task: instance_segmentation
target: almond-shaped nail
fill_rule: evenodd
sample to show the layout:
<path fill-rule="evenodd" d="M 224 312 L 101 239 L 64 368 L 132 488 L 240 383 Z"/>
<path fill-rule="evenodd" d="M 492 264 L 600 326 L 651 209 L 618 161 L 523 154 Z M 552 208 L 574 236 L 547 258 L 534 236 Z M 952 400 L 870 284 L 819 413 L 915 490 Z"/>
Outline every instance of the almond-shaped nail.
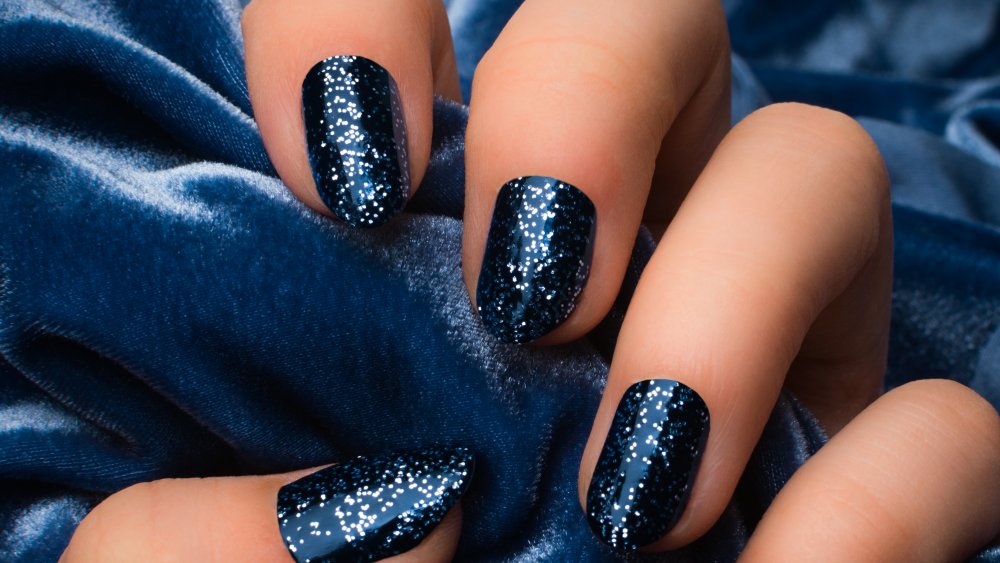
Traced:
<path fill-rule="evenodd" d="M 338 217 L 352 226 L 375 227 L 385 224 L 404 208 L 408 197 L 410 184 L 406 126 L 396 82 L 385 68 L 363 56 L 332 56 L 319 62 L 307 73 L 302 86 L 303 115 L 309 159 L 318 193 L 325 205 Z"/>
<path fill-rule="evenodd" d="M 516 343 L 529 343 L 552 331 L 568 318 L 574 309 L 589 276 L 596 225 L 596 210 L 590 199 L 579 188 L 554 178 L 542 176 L 529 176 L 514 179 L 502 186 L 496 200 L 476 293 L 478 311 L 486 330 L 500 340 Z"/>
<path fill-rule="evenodd" d="M 375 561 L 412 550 L 435 528 L 468 488 L 474 468 L 474 454 L 466 448 L 425 448 L 417 450 L 375 457 L 363 456 L 342 464 L 325 468 L 282 487 L 278 493 L 277 516 L 283 541 L 294 559 L 300 563 L 330 563 Z"/>
<path fill-rule="evenodd" d="M 696 392 L 682 383 L 667 379 L 652 379 L 636 383 L 627 390 L 619 404 L 587 492 L 586 509 L 590 526 L 599 539 L 619 551 L 629 552 L 656 542 L 671 530 L 685 510 L 698 470 L 709 431 L 709 414 L 706 404 Z"/>

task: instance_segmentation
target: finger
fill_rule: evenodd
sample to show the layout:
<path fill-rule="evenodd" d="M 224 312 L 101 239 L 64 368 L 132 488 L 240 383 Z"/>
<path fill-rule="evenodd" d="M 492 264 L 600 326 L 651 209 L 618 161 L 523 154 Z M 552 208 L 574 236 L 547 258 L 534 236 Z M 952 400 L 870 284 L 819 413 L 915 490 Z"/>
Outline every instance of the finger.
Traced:
<path fill-rule="evenodd" d="M 461 448 L 429 448 L 392 455 L 360 458 L 314 472 L 306 471 L 272 476 L 193 479 L 170 479 L 136 485 L 109 497 L 81 522 L 61 560 L 65 563 L 156 561 L 202 561 L 206 562 L 257 561 L 365 560 L 450 562 L 461 530 L 457 499 L 469 486 L 474 464 L 471 451 Z"/>
<path fill-rule="evenodd" d="M 557 343 L 581 337 L 606 315 L 619 290 L 642 217 L 656 164 L 685 190 L 729 124 L 728 47 L 724 16 L 718 3 L 654 0 L 620 3 L 598 0 L 573 1 L 571 9 L 561 0 L 526 0 L 476 68 L 466 140 L 467 191 L 463 243 L 464 278 L 488 332 L 505 341 Z M 669 147 L 669 155 L 657 163 L 660 146 Z"/>
<path fill-rule="evenodd" d="M 429 157 L 432 129 L 432 106 L 434 94 L 460 100 L 457 72 L 445 10 L 440 0 L 349 0 L 334 2 L 322 0 L 254 0 L 243 13 L 247 81 L 254 112 L 265 146 L 279 176 L 298 198 L 317 211 L 337 216 L 352 226 L 381 226 L 399 212 L 424 175 Z"/>
<path fill-rule="evenodd" d="M 685 544 L 705 533 L 727 505 L 793 362 L 813 337 L 810 327 L 823 325 L 822 334 L 836 336 L 846 332 L 829 318 L 857 327 L 860 337 L 813 344 L 833 366 L 851 366 L 878 384 L 884 369 L 889 303 L 888 262 L 891 256 L 891 225 L 886 174 L 875 145 L 855 121 L 832 111 L 788 103 L 763 109 L 746 119 L 725 138 L 670 225 L 642 277 L 624 320 L 603 398 L 581 466 L 580 494 L 597 535 L 620 549 L 671 549 Z M 847 372 L 824 370 L 823 377 L 848 378 Z M 873 384 L 863 382 L 858 393 L 868 393 Z"/>
<path fill-rule="evenodd" d="M 827 444 L 794 475 L 771 504 L 739 560 L 743 562 L 801 561 L 914 562 L 964 561 L 995 538 L 1000 530 L 1000 419 L 992 406 L 970 389 L 948 380 L 926 380 L 905 385 L 880 398 Z"/>

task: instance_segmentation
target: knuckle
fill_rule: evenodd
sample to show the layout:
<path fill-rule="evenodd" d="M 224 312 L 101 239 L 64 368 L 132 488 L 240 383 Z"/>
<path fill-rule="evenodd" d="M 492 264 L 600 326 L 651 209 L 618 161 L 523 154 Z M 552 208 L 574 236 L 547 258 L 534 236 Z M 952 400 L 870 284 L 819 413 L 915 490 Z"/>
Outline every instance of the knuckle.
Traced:
<path fill-rule="evenodd" d="M 857 169 L 866 173 L 874 181 L 866 182 L 876 188 L 888 191 L 888 180 L 883 160 L 877 146 L 865 129 L 854 119 L 838 111 L 796 102 L 789 102 L 769 105 L 756 111 L 748 117 L 747 121 L 786 138 L 790 146 L 799 146 L 813 158 L 823 158 L 834 162 L 844 169 Z"/>
<path fill-rule="evenodd" d="M 528 83 L 547 87 L 556 87 L 566 83 L 568 87 L 559 89 L 561 94 L 574 94 L 579 97 L 611 94 L 624 95 L 616 75 L 629 72 L 638 73 L 637 63 L 622 56 L 618 49 L 602 38 L 573 33 L 561 35 L 533 35 L 498 41 L 483 56 L 477 66 L 473 79 L 474 83 L 489 83 L 490 87 L 510 84 L 518 91 L 524 91 L 523 85 Z M 574 61 L 586 61 L 586 64 L 568 64 Z M 556 75 L 560 80 L 551 80 Z"/>
<path fill-rule="evenodd" d="M 655 97 L 636 94 L 653 88 L 622 88 L 622 84 L 636 79 L 651 80 L 640 61 L 624 55 L 619 48 L 599 37 L 572 34 L 557 36 L 530 36 L 497 42 L 481 59 L 473 77 L 470 122 L 476 122 L 482 114 L 497 127 L 523 131 L 525 122 L 543 114 L 548 122 L 561 124 L 556 128 L 551 128 L 544 134 L 564 139 L 585 164 L 602 155 L 642 152 L 642 156 L 634 160 L 649 161 L 650 166 L 672 115 L 676 114 L 675 100 L 670 96 Z M 585 143 L 568 143 L 579 136 L 587 139 Z M 502 113 L 507 119 L 495 119 Z M 620 159 L 611 159 L 613 167 Z M 617 178 L 617 172 L 607 175 Z"/>
<path fill-rule="evenodd" d="M 943 379 L 928 379 L 909 382 L 887 393 L 896 400 L 904 402 L 921 411 L 921 417 L 927 425 L 941 429 L 952 429 L 974 439 L 973 442 L 984 444 L 993 444 L 1000 458 L 1000 417 L 994 407 L 985 399 L 969 387 L 955 381 Z"/>
<path fill-rule="evenodd" d="M 472 121 L 478 107 L 498 107 L 495 101 L 523 100 L 513 106 L 534 113 L 544 112 L 554 120 L 589 122 L 607 134 L 603 137 L 615 139 L 618 147 L 647 151 L 651 160 L 673 122 L 695 95 L 722 68 L 728 81 L 729 42 L 726 21 L 720 2 L 706 1 L 680 6 L 656 0 L 644 0 L 609 12 L 589 3 L 571 18 L 539 26 L 530 17 L 515 18 L 478 62 L 472 83 Z M 545 7 L 531 15 L 554 16 Z M 601 141 L 595 134 L 587 142 Z M 589 32 L 598 27 L 602 33 Z"/>
<path fill-rule="evenodd" d="M 801 163 L 800 169 L 816 176 L 835 179 L 836 189 L 810 195 L 829 203 L 856 220 L 860 231 L 866 234 L 860 255 L 871 256 L 885 232 L 890 231 L 890 185 L 887 171 L 877 146 L 862 126 L 854 119 L 838 111 L 800 103 L 780 103 L 767 106 L 756 111 L 737 127 L 747 129 L 784 160 Z M 830 184 L 804 181 L 798 184 L 804 191 Z"/>

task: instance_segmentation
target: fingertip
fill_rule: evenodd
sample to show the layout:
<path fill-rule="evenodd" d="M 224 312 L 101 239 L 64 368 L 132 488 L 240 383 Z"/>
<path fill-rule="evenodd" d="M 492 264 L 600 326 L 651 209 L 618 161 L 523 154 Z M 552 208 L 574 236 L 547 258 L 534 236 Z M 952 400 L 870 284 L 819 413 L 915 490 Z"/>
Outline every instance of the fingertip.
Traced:
<path fill-rule="evenodd" d="M 697 506 L 699 514 L 712 510 L 704 499 L 692 496 L 693 491 L 705 490 L 694 485 L 712 468 L 702 466 L 711 427 L 708 406 L 697 392 L 679 381 L 663 378 L 638 381 L 627 388 L 622 394 L 606 432 L 601 421 L 596 422 L 594 434 L 607 436 L 600 442 L 590 442 L 581 464 L 580 495 L 590 524 L 597 538 L 619 552 L 660 551 L 681 547 L 701 534 L 694 529 L 700 522 L 692 522 L 692 506 Z M 594 447 L 592 443 L 600 443 L 599 451 Z"/>
<path fill-rule="evenodd" d="M 617 207 L 604 202 L 607 197 L 558 177 L 535 175 L 509 179 L 494 190 L 479 190 L 469 186 L 463 240 L 463 274 L 471 300 L 489 334 L 504 342 L 545 346 L 566 343 L 583 337 L 605 318 L 619 293 L 638 230 L 639 217 L 625 225 L 607 209 Z M 584 172 L 566 175 L 570 177 L 588 177 Z"/>
<path fill-rule="evenodd" d="M 337 466 L 332 466 L 301 478 L 282 487 L 277 494 L 277 520 L 282 541 L 296 561 L 336 559 L 378 560 L 414 552 L 437 556 L 438 551 L 452 552 L 457 538 L 456 527 L 440 529 L 441 523 L 446 520 L 471 483 L 475 461 L 470 449 L 450 447 L 426 447 L 421 449 L 378 456 L 363 456 Z"/>
<path fill-rule="evenodd" d="M 585 192 L 570 183 L 548 176 L 527 176 L 513 179 L 503 185 L 498 192 L 476 287 L 476 306 L 486 331 L 502 341 L 523 344 L 534 343 L 565 323 L 571 315 L 579 315 L 577 305 L 590 277 L 597 221 L 595 206 Z"/>
<path fill-rule="evenodd" d="M 374 227 L 387 223 L 402 209 L 421 181 L 429 161 L 434 94 L 454 95 L 458 82 L 444 8 L 438 0 L 408 2 L 372 1 L 324 2 L 320 0 L 303 0 L 292 6 L 276 0 L 255 0 L 243 11 L 242 24 L 245 41 L 247 84 L 264 145 L 279 176 L 300 201 L 324 215 L 335 216 L 352 226 Z"/>

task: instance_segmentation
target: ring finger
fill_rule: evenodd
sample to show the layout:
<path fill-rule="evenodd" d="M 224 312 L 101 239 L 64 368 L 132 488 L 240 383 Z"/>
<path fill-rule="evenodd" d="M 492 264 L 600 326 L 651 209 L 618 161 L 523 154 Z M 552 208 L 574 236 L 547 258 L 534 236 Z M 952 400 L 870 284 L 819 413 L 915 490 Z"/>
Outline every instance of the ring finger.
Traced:
<path fill-rule="evenodd" d="M 788 103 L 760 110 L 743 121 L 724 139 L 670 225 L 641 279 L 624 320 L 604 395 L 581 465 L 580 494 L 598 537 L 620 549 L 671 549 L 688 543 L 706 532 L 726 506 L 787 376 L 790 384 L 807 379 L 816 397 L 834 393 L 847 410 L 825 410 L 828 424 L 853 415 L 878 395 L 885 366 L 891 285 L 891 222 L 886 173 L 875 145 L 855 122 L 837 112 Z"/>

